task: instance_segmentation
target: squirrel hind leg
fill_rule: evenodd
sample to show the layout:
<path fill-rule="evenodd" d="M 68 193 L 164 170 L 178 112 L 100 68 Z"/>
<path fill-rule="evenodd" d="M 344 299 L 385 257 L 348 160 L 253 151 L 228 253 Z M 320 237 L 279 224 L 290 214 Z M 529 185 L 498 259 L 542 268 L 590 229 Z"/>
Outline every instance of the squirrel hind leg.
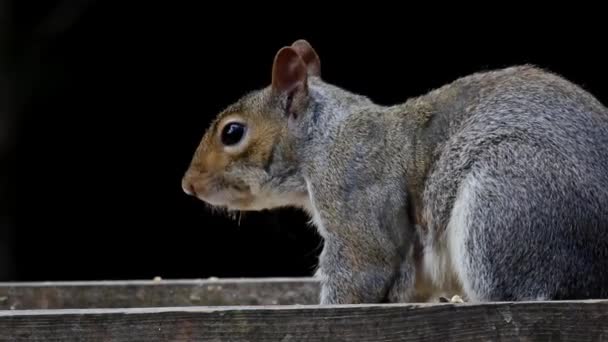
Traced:
<path fill-rule="evenodd" d="M 488 197 L 488 192 L 496 191 L 490 187 L 493 180 L 486 178 L 482 173 L 476 172 L 466 177 L 462 184 L 454 205 L 448 227 L 448 242 L 454 269 L 458 275 L 464 294 L 471 302 L 492 301 L 509 301 L 533 299 L 549 299 L 548 292 L 550 280 L 543 280 L 536 275 L 522 279 L 523 274 L 531 275 L 543 268 L 535 264 L 526 264 L 522 257 L 532 252 L 521 238 L 514 238 L 524 230 L 514 226 L 516 220 L 504 219 L 523 214 L 501 201 L 488 201 L 483 199 Z"/>
<path fill-rule="evenodd" d="M 570 167 L 559 155 L 548 151 L 537 151 L 525 146 L 519 146 L 517 159 L 511 157 L 497 146 L 486 162 L 471 170 L 462 183 L 455 201 L 447 229 L 451 257 L 466 294 L 473 301 L 502 301 L 545 300 L 601 297 L 608 292 L 608 275 L 601 270 L 608 269 L 608 259 L 599 256 L 608 253 L 608 232 L 605 228 L 605 221 L 608 216 L 608 209 L 579 206 L 579 203 L 595 203 L 579 184 L 575 175 L 565 179 Z M 564 166 L 559 170 L 544 166 L 544 162 Z M 526 160 L 539 160 L 538 165 L 528 166 Z M 608 195 L 600 201 L 608 202 Z"/>

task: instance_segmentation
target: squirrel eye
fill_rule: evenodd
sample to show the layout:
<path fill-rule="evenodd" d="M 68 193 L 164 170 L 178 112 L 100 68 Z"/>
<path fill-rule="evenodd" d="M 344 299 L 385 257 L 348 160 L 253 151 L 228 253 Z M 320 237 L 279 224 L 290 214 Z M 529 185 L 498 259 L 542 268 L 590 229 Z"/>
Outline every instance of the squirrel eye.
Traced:
<path fill-rule="evenodd" d="M 233 122 L 225 125 L 222 131 L 221 138 L 223 144 L 227 146 L 234 145 L 241 141 L 244 135 L 245 131 L 245 127 L 242 123 Z"/>

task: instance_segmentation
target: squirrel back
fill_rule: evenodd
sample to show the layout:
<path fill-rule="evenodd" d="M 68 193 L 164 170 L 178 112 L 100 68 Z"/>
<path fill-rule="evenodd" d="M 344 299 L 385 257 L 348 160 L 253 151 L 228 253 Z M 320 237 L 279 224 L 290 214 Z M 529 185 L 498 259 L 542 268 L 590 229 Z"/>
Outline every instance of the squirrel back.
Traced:
<path fill-rule="evenodd" d="M 608 297 L 608 230 L 608 172 L 608 110 L 587 91 L 557 75 L 529 65 L 476 73 L 394 106 L 381 106 L 363 96 L 329 84 L 321 78 L 321 64 L 317 54 L 307 41 L 300 40 L 276 53 L 270 86 L 249 93 L 220 113 L 204 136 L 181 183 L 185 191 L 212 205 L 233 210 L 260 210 L 292 205 L 307 210 L 325 242 L 316 274 L 322 282 L 321 303 L 352 303 L 412 300 L 433 292 L 458 292 L 471 300 L 509 300 Z"/>

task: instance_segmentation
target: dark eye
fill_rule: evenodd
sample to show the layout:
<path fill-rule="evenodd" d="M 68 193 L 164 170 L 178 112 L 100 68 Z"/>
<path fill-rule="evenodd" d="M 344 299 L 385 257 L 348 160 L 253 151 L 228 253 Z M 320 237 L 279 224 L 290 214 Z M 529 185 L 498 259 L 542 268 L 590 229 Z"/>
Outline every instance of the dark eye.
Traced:
<path fill-rule="evenodd" d="M 221 138 L 223 144 L 227 146 L 234 145 L 241 141 L 244 135 L 245 131 L 245 127 L 242 123 L 233 122 L 225 125 L 222 131 Z"/>

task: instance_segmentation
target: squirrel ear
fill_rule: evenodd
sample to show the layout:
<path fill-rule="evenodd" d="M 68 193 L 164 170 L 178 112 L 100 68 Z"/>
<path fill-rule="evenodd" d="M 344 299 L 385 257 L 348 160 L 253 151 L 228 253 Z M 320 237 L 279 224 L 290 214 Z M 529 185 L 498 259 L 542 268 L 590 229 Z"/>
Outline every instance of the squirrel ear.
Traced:
<path fill-rule="evenodd" d="M 294 42 L 291 46 L 300 56 L 305 63 L 307 68 L 308 74 L 314 76 L 321 76 L 321 71 L 320 60 L 317 53 L 313 48 L 310 43 L 303 39 L 301 39 Z"/>
<path fill-rule="evenodd" d="M 307 86 L 307 71 L 305 63 L 295 50 L 290 47 L 282 47 L 277 53 L 274 60 L 272 75 L 272 88 L 279 93 L 291 93 L 296 90 L 306 90 Z"/>

